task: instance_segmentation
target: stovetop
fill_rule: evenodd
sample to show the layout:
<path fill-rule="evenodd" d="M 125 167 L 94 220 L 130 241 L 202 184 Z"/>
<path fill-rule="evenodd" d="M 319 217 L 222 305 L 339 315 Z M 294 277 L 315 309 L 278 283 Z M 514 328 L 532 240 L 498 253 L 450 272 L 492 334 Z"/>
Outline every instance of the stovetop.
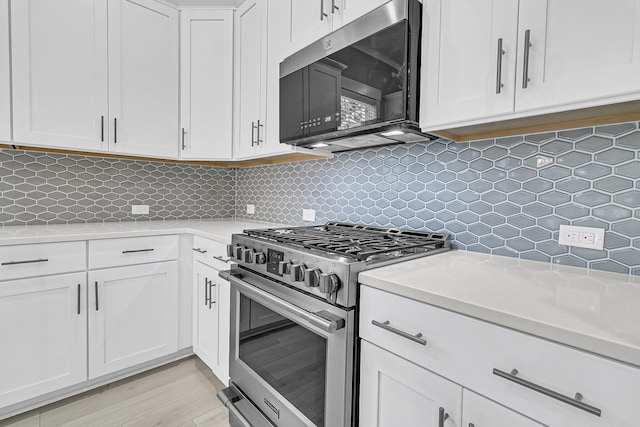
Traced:
<path fill-rule="evenodd" d="M 276 283 L 322 298 L 331 303 L 345 307 L 352 307 L 356 305 L 358 274 L 362 271 L 450 250 L 450 238 L 449 234 L 366 226 L 334 222 L 330 222 L 325 225 L 244 230 L 243 234 L 234 234 L 227 250 L 229 257 L 237 263 L 239 269 L 257 274 Z"/>
<path fill-rule="evenodd" d="M 450 247 L 450 236 L 446 234 L 359 225 L 335 222 L 330 222 L 324 225 L 318 226 L 291 227 L 247 230 L 243 231 L 246 235 L 292 246 L 317 251 L 331 255 L 339 255 L 357 261 L 368 261 L 372 263 L 393 258 L 400 258 L 428 252 L 438 249 Z"/>

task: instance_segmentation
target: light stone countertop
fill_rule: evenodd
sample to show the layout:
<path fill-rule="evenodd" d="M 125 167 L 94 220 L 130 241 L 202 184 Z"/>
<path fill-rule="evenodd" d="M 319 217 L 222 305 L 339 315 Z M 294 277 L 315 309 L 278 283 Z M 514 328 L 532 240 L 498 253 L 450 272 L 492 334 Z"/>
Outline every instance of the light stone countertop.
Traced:
<path fill-rule="evenodd" d="M 0 246 L 24 244 L 114 238 L 176 234 L 192 234 L 230 244 L 232 234 L 241 232 L 245 229 L 275 227 L 281 227 L 286 225 L 280 224 L 244 220 L 224 219 L 214 219 L 212 220 L 184 220 L 88 223 L 40 225 L 10 226 L 0 228 Z"/>
<path fill-rule="evenodd" d="M 359 276 L 360 283 L 479 319 L 565 344 L 640 367 L 640 277 L 471 252 L 456 250 L 362 272 Z"/>

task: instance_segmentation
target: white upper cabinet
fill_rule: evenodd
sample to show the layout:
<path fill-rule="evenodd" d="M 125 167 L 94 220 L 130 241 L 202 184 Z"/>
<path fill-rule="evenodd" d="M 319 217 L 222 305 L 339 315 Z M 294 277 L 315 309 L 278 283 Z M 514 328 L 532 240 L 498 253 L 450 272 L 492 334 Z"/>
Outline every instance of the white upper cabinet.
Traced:
<path fill-rule="evenodd" d="M 235 39 L 236 99 L 235 115 L 236 133 L 234 148 L 234 157 L 239 158 L 255 156 L 259 154 L 259 146 L 264 141 L 265 129 L 266 91 L 267 39 L 267 11 L 268 3 L 264 0 L 247 0 L 237 9 L 235 27 L 236 35 Z"/>
<path fill-rule="evenodd" d="M 179 137 L 178 120 L 179 95 L 178 11 L 153 0 L 109 0 L 109 106 L 111 151 L 127 154 L 134 154 L 168 158 L 177 158 Z"/>
<path fill-rule="evenodd" d="M 11 140 L 11 126 L 10 83 L 10 67 L 9 30 L 9 11 L 8 0 L 0 0 L 0 141 L 7 142 Z"/>
<path fill-rule="evenodd" d="M 498 120 L 515 119 L 548 114 L 535 123 L 559 123 L 549 114 L 630 101 L 640 100 L 640 0 L 618 0 L 610 2 L 595 0 L 476 0 L 435 0 L 424 3 L 421 111 L 421 127 L 427 131 L 477 125 Z M 598 110 L 594 110 L 588 118 L 597 119 Z"/>
<path fill-rule="evenodd" d="M 518 2 L 511 0 L 434 0 L 424 4 L 423 44 L 422 83 L 422 113 L 429 125 L 472 119 L 509 113 L 513 111 L 515 87 L 515 63 L 517 44 L 517 30 Z"/>
<path fill-rule="evenodd" d="M 11 2 L 12 65 L 13 69 L 13 113 L 14 141 L 19 144 L 69 148 L 83 150 L 106 150 L 107 92 L 107 0 L 69 0 L 59 1 L 37 0 L 21 0 Z M 6 98 L 0 96 L 0 103 L 4 103 Z M 3 61 L 0 65 L 0 77 L 2 73 Z"/>
<path fill-rule="evenodd" d="M 153 0 L 66 0 L 59 1 L 26 0 L 11 2 L 11 15 L 14 141 L 19 144 L 170 158 L 178 157 L 178 35 L 178 11 Z"/>
<path fill-rule="evenodd" d="M 516 111 L 524 111 L 578 102 L 597 103 L 604 98 L 623 97 L 640 91 L 640 0 L 618 0 L 604 2 L 600 0 L 520 0 L 518 69 L 516 75 L 517 80 Z M 528 79 L 527 88 L 523 88 L 526 64 Z M 525 45 L 528 31 L 530 44 L 529 49 Z"/>
<path fill-rule="evenodd" d="M 181 11 L 181 159 L 228 159 L 232 158 L 233 88 L 233 10 L 199 10 Z"/>

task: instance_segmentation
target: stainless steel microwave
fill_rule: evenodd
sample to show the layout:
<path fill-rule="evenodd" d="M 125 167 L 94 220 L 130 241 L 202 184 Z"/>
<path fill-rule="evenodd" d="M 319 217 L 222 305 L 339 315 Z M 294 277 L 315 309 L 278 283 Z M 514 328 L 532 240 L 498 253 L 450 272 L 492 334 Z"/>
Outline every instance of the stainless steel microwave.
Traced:
<path fill-rule="evenodd" d="M 316 148 L 332 152 L 343 151 L 382 145 L 421 141 L 434 138 L 421 132 L 418 124 L 419 112 L 421 23 L 422 5 L 418 0 L 393 0 L 334 32 L 284 60 L 280 66 L 280 142 L 308 148 Z"/>

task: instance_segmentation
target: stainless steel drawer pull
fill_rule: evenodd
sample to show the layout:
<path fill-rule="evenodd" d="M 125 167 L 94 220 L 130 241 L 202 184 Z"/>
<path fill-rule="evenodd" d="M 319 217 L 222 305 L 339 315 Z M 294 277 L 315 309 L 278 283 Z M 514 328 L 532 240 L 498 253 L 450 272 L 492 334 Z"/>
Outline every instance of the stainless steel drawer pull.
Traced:
<path fill-rule="evenodd" d="M 95 286 L 94 284 L 95 290 L 95 310 L 98 311 L 99 311 L 99 305 L 98 288 L 98 281 L 95 281 Z"/>
<path fill-rule="evenodd" d="M 389 321 L 380 322 L 372 319 L 371 323 L 374 325 L 401 336 L 422 345 L 426 345 L 427 341 L 422 338 L 422 332 L 415 335 L 410 334 L 395 328 L 391 326 Z"/>
<path fill-rule="evenodd" d="M 46 262 L 50 261 L 47 259 L 38 259 L 34 260 L 16 261 L 4 262 L 0 264 L 2 266 L 16 265 L 25 264 L 37 263 Z"/>
<path fill-rule="evenodd" d="M 602 413 L 600 409 L 582 402 L 582 395 L 577 392 L 575 398 L 571 398 L 539 385 L 518 377 L 518 369 L 512 369 L 510 373 L 505 372 L 495 368 L 493 370 L 493 374 L 513 382 L 527 388 L 575 407 L 596 416 L 600 417 Z"/>
<path fill-rule="evenodd" d="M 204 304 L 205 306 L 209 305 L 209 298 L 210 300 L 209 291 L 209 282 L 208 278 L 205 277 L 204 284 L 205 299 Z"/>
<path fill-rule="evenodd" d="M 219 256 L 213 256 L 214 259 L 227 263 L 229 263 L 231 262 L 231 258 L 224 259 L 223 257 Z"/>
<path fill-rule="evenodd" d="M 449 414 L 444 411 L 446 410 L 442 407 L 440 407 L 439 410 L 438 427 L 444 427 L 444 422 L 449 418 Z"/>
<path fill-rule="evenodd" d="M 154 251 L 154 249 L 153 248 L 149 248 L 147 249 L 129 250 L 125 250 L 121 252 L 124 254 L 134 253 L 149 252 Z"/>
<path fill-rule="evenodd" d="M 207 250 L 203 250 L 200 248 L 193 248 L 193 251 L 195 251 L 201 254 L 203 254 L 207 253 Z"/>
<path fill-rule="evenodd" d="M 212 281 L 214 280 L 210 280 L 208 285 L 209 287 L 209 299 L 208 306 L 210 310 L 212 308 L 212 304 L 215 304 L 216 302 L 217 301 L 213 299 L 213 288 L 217 285 Z"/>

